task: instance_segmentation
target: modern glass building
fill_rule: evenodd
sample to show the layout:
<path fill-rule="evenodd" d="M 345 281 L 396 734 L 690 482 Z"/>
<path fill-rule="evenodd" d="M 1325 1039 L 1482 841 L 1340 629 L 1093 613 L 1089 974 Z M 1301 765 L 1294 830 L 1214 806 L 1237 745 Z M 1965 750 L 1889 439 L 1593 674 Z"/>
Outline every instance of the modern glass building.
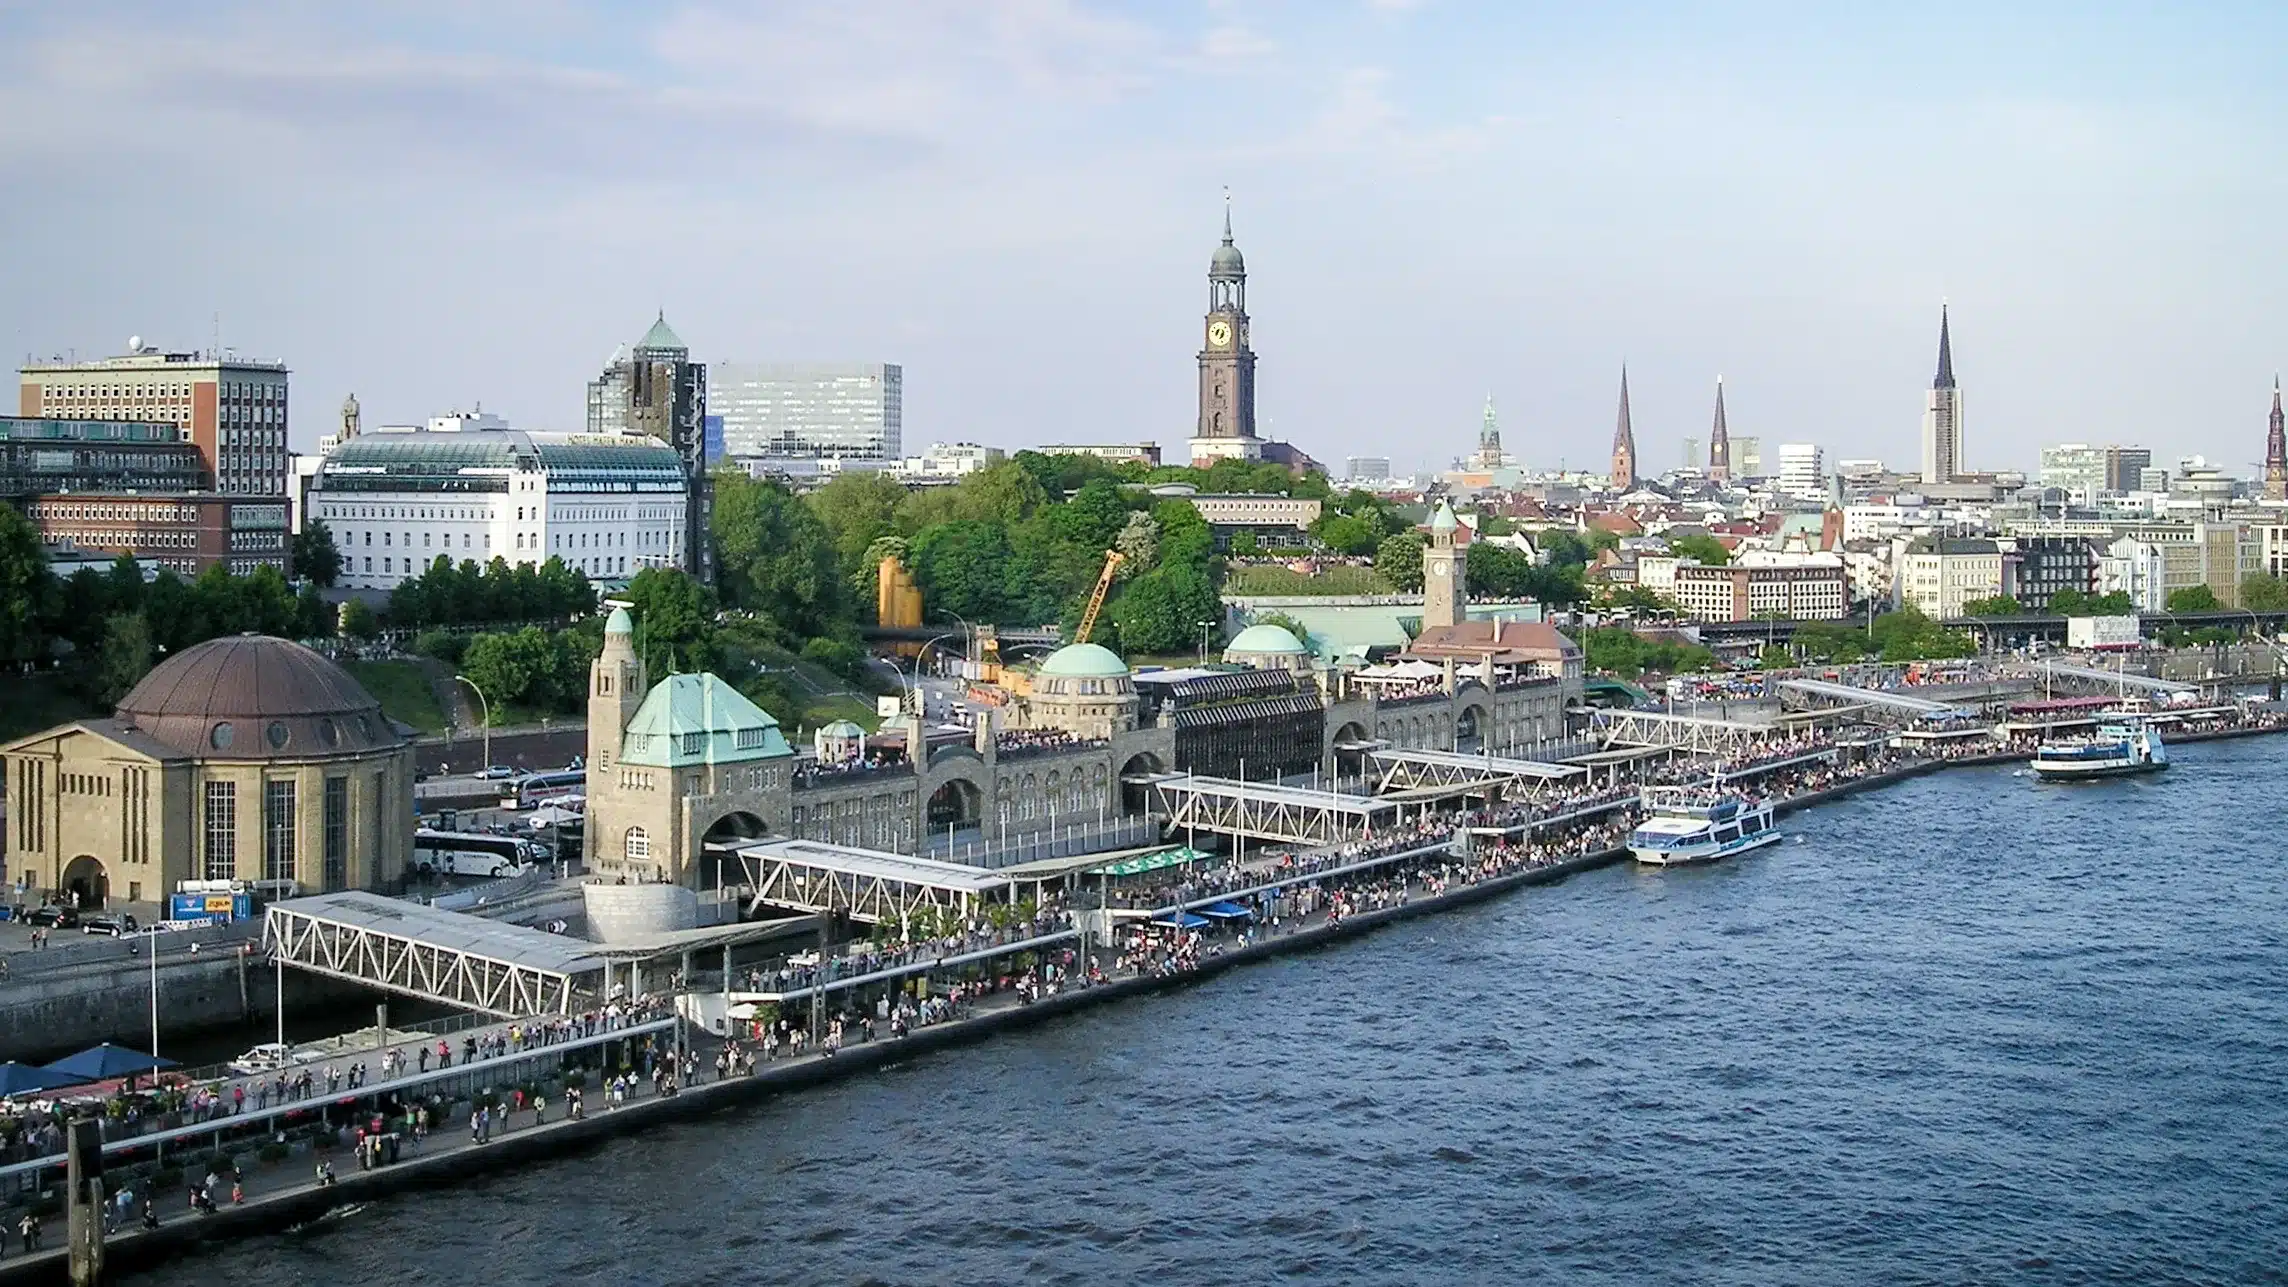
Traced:
<path fill-rule="evenodd" d="M 799 364 L 719 362 L 709 365 L 709 416 L 721 418 L 723 453 L 732 459 L 759 464 L 761 468 L 799 474 L 815 473 L 825 460 L 895 461 L 902 457 L 902 368 L 894 364 Z"/>

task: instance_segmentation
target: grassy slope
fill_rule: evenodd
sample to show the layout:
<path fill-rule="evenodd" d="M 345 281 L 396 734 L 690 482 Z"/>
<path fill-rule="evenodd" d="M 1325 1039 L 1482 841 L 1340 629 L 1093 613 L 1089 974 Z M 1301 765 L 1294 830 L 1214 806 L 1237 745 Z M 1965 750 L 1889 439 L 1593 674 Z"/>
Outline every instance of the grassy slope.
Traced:
<path fill-rule="evenodd" d="M 1345 565 L 1331 567 L 1314 576 L 1307 576 L 1278 565 L 1252 565 L 1230 569 L 1221 592 L 1227 596 L 1373 595 L 1394 593 L 1394 589 L 1371 568 Z"/>
<path fill-rule="evenodd" d="M 385 714 L 424 733 L 442 732 L 446 726 L 446 718 L 419 665 L 408 661 L 372 661 L 354 660 L 344 662 L 345 667 L 382 705 Z"/>

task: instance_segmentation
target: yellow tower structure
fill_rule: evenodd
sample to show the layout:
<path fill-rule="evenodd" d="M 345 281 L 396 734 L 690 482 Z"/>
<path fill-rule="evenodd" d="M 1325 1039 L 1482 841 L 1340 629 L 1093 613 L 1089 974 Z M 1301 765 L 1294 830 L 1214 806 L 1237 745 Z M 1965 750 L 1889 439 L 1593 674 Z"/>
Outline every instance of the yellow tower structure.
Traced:
<path fill-rule="evenodd" d="M 877 606 L 877 622 L 884 627 L 914 628 L 922 624 L 923 606 L 921 593 L 911 574 L 895 555 L 883 557 L 878 569 Z"/>

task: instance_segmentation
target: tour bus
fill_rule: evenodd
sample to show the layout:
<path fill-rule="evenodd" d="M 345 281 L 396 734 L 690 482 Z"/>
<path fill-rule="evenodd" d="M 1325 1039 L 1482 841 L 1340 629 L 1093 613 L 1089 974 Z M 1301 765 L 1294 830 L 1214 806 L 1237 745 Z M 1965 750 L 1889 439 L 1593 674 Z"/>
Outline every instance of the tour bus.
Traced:
<path fill-rule="evenodd" d="M 414 869 L 421 874 L 489 877 L 498 878 L 520 874 L 528 864 L 545 861 L 549 856 L 541 846 L 515 837 L 489 834 L 442 831 L 423 828 L 415 832 Z"/>
<path fill-rule="evenodd" d="M 501 803 L 503 809 L 529 809 L 538 804 L 564 796 L 584 793 L 586 775 L 584 768 L 526 774 L 505 785 Z"/>

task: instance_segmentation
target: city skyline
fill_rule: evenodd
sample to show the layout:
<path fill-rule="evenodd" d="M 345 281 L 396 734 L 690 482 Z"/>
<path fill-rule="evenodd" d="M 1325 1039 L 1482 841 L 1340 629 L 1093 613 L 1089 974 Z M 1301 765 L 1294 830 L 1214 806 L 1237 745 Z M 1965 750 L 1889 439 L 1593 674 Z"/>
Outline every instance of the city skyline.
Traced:
<path fill-rule="evenodd" d="M 1297 16 L 1244 3 L 1169 10 L 1034 1 L 952 16 L 918 7 L 872 25 L 815 5 L 745 15 L 701 8 L 562 10 L 544 39 L 512 16 L 413 10 L 275 20 L 252 8 L 188 15 L 137 5 L 0 17 L 4 154 L 42 187 L 10 212 L 18 243 L 42 249 L 0 268 L 0 341 L 30 356 L 115 354 L 131 332 L 172 350 L 222 343 L 293 367 L 292 447 L 308 451 L 352 389 L 378 424 L 483 402 L 530 428 L 576 428 L 583 382 L 663 306 L 701 361 L 896 361 L 909 372 L 909 443 L 1151 439 L 1177 449 L 1194 417 L 1197 275 L 1230 184 L 1255 276 L 1261 431 L 1327 460 L 1373 453 L 1412 473 L 1468 453 L 1486 392 L 1504 407 L 1505 449 L 1533 468 L 1597 468 L 1611 435 L 1611 371 L 1627 362 L 1641 443 L 1706 432 L 1708 382 L 1722 371 L 1736 432 L 1914 467 L 1934 307 L 1951 300 L 1970 398 L 1969 467 L 2032 469 L 2044 442 L 2123 441 L 2253 474 L 2263 458 L 2262 385 L 2288 358 L 2268 304 L 2286 285 L 2260 218 L 2282 181 L 2240 160 L 2278 104 L 2261 59 L 2283 16 L 2256 6 L 2174 15 L 2164 24 L 2030 7 L 1991 19 L 1980 47 L 1936 70 L 1892 56 L 1902 34 L 1951 14 L 1715 17 L 1656 5 L 1626 16 L 1385 1 Z M 179 157 L 160 119 L 244 138 L 259 163 L 221 168 Z M 1012 397 L 1003 356 L 1016 341 L 1035 373 Z M 767 98 L 746 90 L 755 57 L 780 76 Z"/>

